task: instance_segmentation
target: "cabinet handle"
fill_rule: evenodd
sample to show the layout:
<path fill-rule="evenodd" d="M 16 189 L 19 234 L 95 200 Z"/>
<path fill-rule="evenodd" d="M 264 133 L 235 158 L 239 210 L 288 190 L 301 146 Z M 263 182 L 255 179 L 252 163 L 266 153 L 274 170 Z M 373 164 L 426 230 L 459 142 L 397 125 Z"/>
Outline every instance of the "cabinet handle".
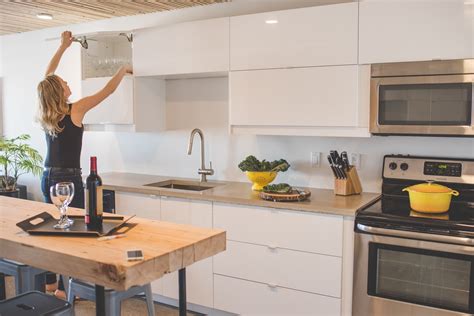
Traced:
<path fill-rule="evenodd" d="M 151 194 L 150 193 L 149 197 L 154 199 L 158 197 L 157 195 Z"/>
<path fill-rule="evenodd" d="M 270 244 L 266 246 L 271 250 L 275 250 L 279 247 L 278 246 L 274 244 Z"/>
<path fill-rule="evenodd" d="M 275 283 L 267 283 L 267 286 L 272 289 L 275 289 L 279 286 Z"/>

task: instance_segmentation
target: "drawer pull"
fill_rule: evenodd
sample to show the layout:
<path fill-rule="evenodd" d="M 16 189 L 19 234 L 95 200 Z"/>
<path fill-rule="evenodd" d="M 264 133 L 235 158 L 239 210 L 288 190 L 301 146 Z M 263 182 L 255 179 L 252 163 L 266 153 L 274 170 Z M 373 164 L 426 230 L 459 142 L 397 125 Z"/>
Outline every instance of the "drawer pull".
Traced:
<path fill-rule="evenodd" d="M 150 194 L 149 197 L 153 199 L 157 198 L 159 196 L 152 194 Z"/>
<path fill-rule="evenodd" d="M 279 286 L 275 283 L 267 283 L 267 286 L 272 289 L 275 289 Z"/>
<path fill-rule="evenodd" d="M 274 244 L 270 244 L 266 246 L 271 250 L 275 250 L 279 247 L 278 246 Z"/>

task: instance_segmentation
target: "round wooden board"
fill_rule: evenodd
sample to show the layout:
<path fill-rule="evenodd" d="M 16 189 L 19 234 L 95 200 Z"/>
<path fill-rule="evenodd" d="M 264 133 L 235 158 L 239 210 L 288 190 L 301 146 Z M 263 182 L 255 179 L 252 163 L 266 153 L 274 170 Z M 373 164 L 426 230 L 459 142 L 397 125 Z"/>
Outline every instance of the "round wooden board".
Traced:
<path fill-rule="evenodd" d="M 271 193 L 263 192 L 263 190 L 260 194 L 260 198 L 271 201 L 278 202 L 286 202 L 303 201 L 307 199 L 311 194 L 311 192 L 307 190 L 293 190 L 292 193 Z"/>

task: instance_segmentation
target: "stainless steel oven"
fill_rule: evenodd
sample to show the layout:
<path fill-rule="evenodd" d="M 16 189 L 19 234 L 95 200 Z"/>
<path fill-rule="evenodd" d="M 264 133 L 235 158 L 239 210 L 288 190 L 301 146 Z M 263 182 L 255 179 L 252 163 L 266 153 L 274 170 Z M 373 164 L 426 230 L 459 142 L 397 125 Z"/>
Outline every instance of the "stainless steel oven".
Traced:
<path fill-rule="evenodd" d="M 374 64 L 371 67 L 370 126 L 371 133 L 381 135 L 414 135 L 437 136 L 463 136 L 474 137 L 474 59 L 457 60 Z"/>
<path fill-rule="evenodd" d="M 356 230 L 355 261 L 354 280 L 355 278 L 353 316 L 411 316 L 426 315 L 439 316 L 470 315 L 474 314 L 474 239 L 461 237 L 444 236 L 387 229 L 358 224 Z"/>
<path fill-rule="evenodd" d="M 353 296 L 353 316 L 453 316 L 474 314 L 474 158 L 447 158 L 398 155 L 386 155 L 383 162 L 382 183 L 382 194 L 379 199 L 359 210 L 355 218 L 354 276 Z M 435 179 L 440 183 L 458 191 L 459 195 L 452 199 L 448 212 L 440 214 L 431 214 L 415 212 L 410 207 L 409 198 L 403 188 L 428 180 Z"/>

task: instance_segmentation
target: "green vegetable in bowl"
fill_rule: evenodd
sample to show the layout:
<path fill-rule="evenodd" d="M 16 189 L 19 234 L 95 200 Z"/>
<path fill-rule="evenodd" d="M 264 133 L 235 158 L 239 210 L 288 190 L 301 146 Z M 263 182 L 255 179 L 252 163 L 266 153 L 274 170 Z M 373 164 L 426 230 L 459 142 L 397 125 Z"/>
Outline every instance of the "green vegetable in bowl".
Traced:
<path fill-rule="evenodd" d="M 267 185 L 263 187 L 263 192 L 270 193 L 289 193 L 292 191 L 292 187 L 289 184 L 285 183 L 280 183 L 278 184 L 273 184 Z"/>
<path fill-rule="evenodd" d="M 279 171 L 284 172 L 288 170 L 290 166 L 288 162 L 283 159 L 277 160 L 270 162 L 265 160 L 259 161 L 254 155 L 250 155 L 237 166 L 243 171 L 259 172 L 272 171 Z"/>

